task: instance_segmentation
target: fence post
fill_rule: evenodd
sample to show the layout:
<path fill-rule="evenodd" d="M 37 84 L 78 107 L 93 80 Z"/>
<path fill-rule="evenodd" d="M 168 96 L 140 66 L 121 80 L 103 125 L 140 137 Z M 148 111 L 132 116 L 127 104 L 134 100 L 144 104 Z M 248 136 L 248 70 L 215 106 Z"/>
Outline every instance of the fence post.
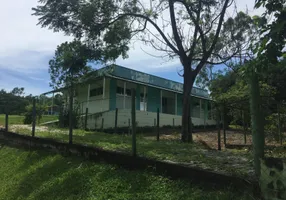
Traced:
<path fill-rule="evenodd" d="M 281 129 L 281 123 L 280 108 L 280 102 L 278 102 L 277 105 L 278 119 L 278 132 L 281 146 L 283 143 L 283 141 Z"/>
<path fill-rule="evenodd" d="M 220 114 L 218 113 L 217 125 L 218 131 L 218 149 L 220 152 L 221 148 L 221 140 L 220 125 Z"/>
<path fill-rule="evenodd" d="M 132 129 L 132 156 L 136 156 L 136 121 L 135 104 L 135 89 L 132 89 L 131 94 L 131 113 Z"/>
<path fill-rule="evenodd" d="M 72 144 L 73 143 L 72 139 L 73 141 L 73 136 L 72 138 L 73 132 L 73 90 L 71 86 L 71 88 L 69 100 L 69 144 Z"/>
<path fill-rule="evenodd" d="M 102 118 L 101 126 L 101 130 L 103 133 L 104 125 L 104 118 Z"/>
<path fill-rule="evenodd" d="M 88 116 L 88 108 L 86 108 L 85 117 L 84 130 L 87 130 L 87 126 Z"/>
<path fill-rule="evenodd" d="M 116 108 L 115 113 L 115 120 L 114 133 L 117 133 L 117 128 L 118 114 L 118 108 Z"/>
<path fill-rule="evenodd" d="M 33 108 L 32 113 L 32 137 L 36 136 L 35 135 L 35 131 L 36 121 L 36 100 L 37 99 L 33 98 L 33 106 L 32 110 Z"/>
<path fill-rule="evenodd" d="M 226 111 L 225 106 L 224 104 L 223 111 L 223 115 L 222 113 L 223 121 L 223 133 L 224 145 L 226 145 L 226 121 L 225 123 L 226 119 L 225 118 L 226 114 L 225 109 Z"/>
<path fill-rule="evenodd" d="M 248 143 L 247 142 L 247 140 L 246 133 L 247 129 L 245 121 L 245 113 L 243 110 L 243 122 L 244 136 L 244 144 Z"/>
<path fill-rule="evenodd" d="M 9 116 L 8 118 L 8 113 L 6 110 L 5 117 L 5 130 L 7 133 L 9 129 L 8 128 L 8 120 Z"/>
<path fill-rule="evenodd" d="M 173 129 L 175 129 L 175 119 L 173 117 Z"/>
<path fill-rule="evenodd" d="M 128 135 L 130 135 L 130 119 L 128 119 Z"/>
<path fill-rule="evenodd" d="M 157 108 L 157 141 L 159 141 L 159 122 L 160 118 L 159 113 L 159 108 Z"/>

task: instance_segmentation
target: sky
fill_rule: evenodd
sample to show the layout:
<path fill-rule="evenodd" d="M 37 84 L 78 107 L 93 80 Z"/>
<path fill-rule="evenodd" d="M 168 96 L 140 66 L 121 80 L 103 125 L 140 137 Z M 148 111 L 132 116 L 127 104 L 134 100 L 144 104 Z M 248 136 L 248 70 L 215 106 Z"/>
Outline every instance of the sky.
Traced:
<path fill-rule="evenodd" d="M 31 8 L 37 5 L 37 0 L 20 0 L 10 1 L 0 0 L 0 23 L 1 27 L 0 36 L 0 88 L 9 91 L 16 87 L 24 87 L 26 94 L 38 95 L 51 90 L 49 83 L 48 62 L 53 56 L 57 46 L 66 41 L 70 41 L 72 38 L 64 35 L 63 33 L 55 33 L 51 30 L 37 26 L 37 17 L 33 16 Z M 137 41 L 130 45 L 129 58 L 124 60 L 121 58 L 116 59 L 116 64 L 141 71 L 144 69 L 144 72 L 181 82 L 182 78 L 177 73 L 181 68 L 179 60 L 168 61 L 153 57 L 146 53 L 156 54 L 153 49 Z M 245 10 L 247 8 L 251 15 L 262 13 L 261 10 L 253 10 L 254 0 L 237 0 L 237 6 L 238 10 Z"/>

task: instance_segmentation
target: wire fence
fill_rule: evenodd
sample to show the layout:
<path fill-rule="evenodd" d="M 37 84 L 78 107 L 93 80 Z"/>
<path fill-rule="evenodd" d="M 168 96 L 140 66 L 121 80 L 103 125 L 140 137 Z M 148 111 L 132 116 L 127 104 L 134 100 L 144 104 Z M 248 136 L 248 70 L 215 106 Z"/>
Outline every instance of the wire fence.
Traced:
<path fill-rule="evenodd" d="M 248 180 L 259 181 L 260 192 L 264 199 L 286 199 L 286 175 L 285 168 L 286 148 L 285 144 L 286 138 L 286 106 L 280 102 L 264 104 L 265 118 L 265 158 L 261 159 L 259 174 L 255 173 L 253 165 L 253 147 L 251 131 L 250 112 L 244 102 L 237 103 L 240 106 L 225 105 L 225 109 L 219 109 L 213 104 L 209 106 L 207 101 L 193 102 L 191 114 L 193 132 L 189 133 L 195 142 L 191 144 L 181 142 L 182 107 L 171 105 L 176 102 L 176 98 L 164 100 L 151 97 L 143 100 L 139 97 L 125 97 L 119 96 L 115 98 L 102 98 L 86 101 L 74 100 L 72 128 L 72 141 L 70 141 L 69 130 L 59 128 L 61 122 L 57 120 L 58 117 L 43 124 L 38 123 L 36 119 L 36 105 L 33 110 L 33 125 L 12 125 L 9 121 L 15 119 L 7 113 L 3 117 L 2 130 L 40 137 L 51 138 L 61 141 L 96 146 L 104 149 L 118 151 L 174 163 L 186 165 L 232 176 L 238 176 Z M 68 101 L 59 109 L 59 118 L 69 122 Z M 250 191 L 242 190 L 245 200 L 259 198 Z M 148 104 L 149 101 L 155 102 L 155 106 Z"/>

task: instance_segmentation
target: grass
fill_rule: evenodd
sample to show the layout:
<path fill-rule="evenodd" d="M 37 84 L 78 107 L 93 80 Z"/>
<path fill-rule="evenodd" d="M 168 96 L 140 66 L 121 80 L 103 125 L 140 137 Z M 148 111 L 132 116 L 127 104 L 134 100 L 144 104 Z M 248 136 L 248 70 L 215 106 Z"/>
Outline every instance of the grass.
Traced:
<path fill-rule="evenodd" d="M 233 153 L 229 151 L 228 152 L 208 151 L 203 149 L 201 145 L 195 143 L 193 144 L 181 143 L 180 141 L 170 140 L 160 140 L 160 142 L 146 138 L 142 135 L 138 135 L 137 140 L 137 150 L 139 155 L 142 156 L 159 160 L 177 162 L 210 170 L 235 175 L 242 176 L 249 175 L 249 171 L 253 169 L 252 164 L 249 160 L 251 155 L 247 152 Z M 73 135 L 73 143 L 85 144 L 102 148 L 108 150 L 113 150 L 123 152 L 131 153 L 132 145 L 131 136 L 124 135 L 110 134 L 95 132 L 91 132 L 80 130 L 74 130 Z M 59 141 L 68 142 L 68 131 L 64 129 L 60 129 L 50 128 L 42 131 L 40 126 L 36 131 L 35 136 L 55 139 Z M 23 134 L 31 134 L 31 130 L 27 129 L 19 128 L 13 131 Z M 241 156 L 247 161 L 244 161 L 238 165 L 235 161 L 240 159 Z"/>
<path fill-rule="evenodd" d="M 23 124 L 24 118 L 24 116 L 20 115 L 9 115 L 8 121 L 9 125 L 22 124 Z M 40 123 L 44 123 L 50 121 L 56 120 L 57 118 L 57 116 L 45 115 L 44 115 L 41 120 Z M 0 125 L 5 126 L 5 115 L 1 114 L 3 115 L 0 115 Z"/>
<path fill-rule="evenodd" d="M 206 189 L 183 180 L 171 180 L 146 171 L 127 171 L 116 166 L 100 163 L 89 162 L 77 157 L 67 157 L 43 151 L 28 151 L 7 147 L 0 143 L 0 200 L 51 200 L 108 200 L 131 200 L 135 199 L 146 200 L 159 200 L 163 199 L 176 200 L 236 200 L 251 199 L 236 191 L 230 190 L 230 187 L 223 190 Z"/>

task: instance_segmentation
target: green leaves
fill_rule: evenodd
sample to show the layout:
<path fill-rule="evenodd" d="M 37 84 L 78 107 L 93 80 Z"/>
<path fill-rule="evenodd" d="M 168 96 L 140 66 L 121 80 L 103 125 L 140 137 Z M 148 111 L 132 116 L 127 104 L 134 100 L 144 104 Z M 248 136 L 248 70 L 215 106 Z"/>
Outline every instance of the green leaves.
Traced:
<path fill-rule="evenodd" d="M 60 45 L 55 52 L 55 55 L 53 59 L 49 61 L 49 71 L 51 79 L 50 85 L 55 89 L 70 86 L 71 82 L 77 83 L 83 75 L 91 71 L 91 67 L 87 66 L 87 63 L 95 59 L 99 59 L 97 54 L 94 54 L 94 51 L 90 49 L 85 45 L 81 44 L 81 41 L 74 41 L 70 43 L 66 42 Z"/>
<path fill-rule="evenodd" d="M 257 0 L 255 6 L 256 8 L 265 7 L 266 9 L 263 15 L 264 20 L 264 24 L 261 23 L 262 29 L 261 31 L 262 39 L 260 43 L 261 48 L 259 49 L 258 54 L 260 56 L 266 55 L 268 62 L 277 63 L 280 57 L 285 53 L 286 35 L 286 9 L 285 5 L 286 1 L 284 0 Z"/>

